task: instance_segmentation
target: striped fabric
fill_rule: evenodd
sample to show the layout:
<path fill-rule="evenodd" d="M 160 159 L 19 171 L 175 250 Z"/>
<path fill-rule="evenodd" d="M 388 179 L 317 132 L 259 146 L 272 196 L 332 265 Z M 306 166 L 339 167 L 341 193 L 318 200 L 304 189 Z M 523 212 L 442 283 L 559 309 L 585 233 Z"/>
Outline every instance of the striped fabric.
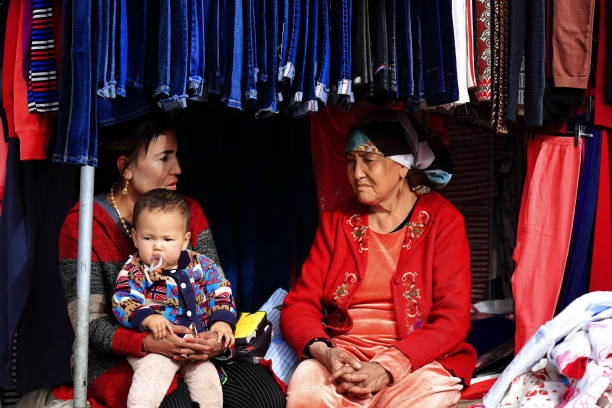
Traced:
<path fill-rule="evenodd" d="M 271 344 L 264 358 L 272 361 L 272 369 L 276 376 L 287 385 L 293 372 L 298 364 L 298 359 L 294 351 L 285 341 L 282 336 L 279 325 L 280 319 L 280 308 L 287 293 L 284 289 L 278 288 L 259 310 L 265 311 L 268 319 L 273 326 L 273 331 Z"/>
<path fill-rule="evenodd" d="M 492 222 L 495 188 L 495 167 L 494 159 L 500 147 L 501 138 L 495 138 L 492 132 L 479 128 L 462 125 L 453 120 L 447 120 L 446 124 L 451 143 L 449 149 L 455 172 L 452 180 L 446 188 L 441 191 L 443 195 L 453 203 L 464 215 L 471 254 L 472 288 L 472 302 L 490 299 L 490 281 L 495 262 L 492 259 Z"/>
<path fill-rule="evenodd" d="M 32 28 L 30 48 L 31 60 L 28 78 L 28 109 L 30 113 L 55 111 L 59 109 L 59 101 L 55 53 L 55 44 L 53 24 L 53 0 L 32 0 Z"/>

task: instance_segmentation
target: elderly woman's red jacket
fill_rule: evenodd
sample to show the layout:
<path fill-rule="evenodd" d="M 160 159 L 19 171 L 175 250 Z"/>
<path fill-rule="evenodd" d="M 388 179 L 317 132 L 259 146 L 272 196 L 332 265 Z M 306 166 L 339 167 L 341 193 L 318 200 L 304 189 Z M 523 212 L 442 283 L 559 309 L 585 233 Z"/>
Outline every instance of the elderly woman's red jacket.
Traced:
<path fill-rule="evenodd" d="M 468 386 L 475 365 L 476 353 L 472 346 L 464 342 L 470 325 L 470 297 L 471 283 L 469 250 L 463 217 L 456 208 L 437 192 L 420 196 L 407 227 L 396 271 L 391 285 L 399 340 L 394 346 L 403 352 L 410 360 L 414 370 L 436 360 Z M 351 329 L 352 323 L 347 311 L 349 302 L 363 278 L 367 264 L 369 231 L 366 207 L 353 201 L 343 203 L 338 209 L 323 214 L 318 232 L 295 288 L 287 295 L 281 317 L 281 327 L 284 337 L 300 356 L 309 341 L 317 337 L 332 338 Z"/>

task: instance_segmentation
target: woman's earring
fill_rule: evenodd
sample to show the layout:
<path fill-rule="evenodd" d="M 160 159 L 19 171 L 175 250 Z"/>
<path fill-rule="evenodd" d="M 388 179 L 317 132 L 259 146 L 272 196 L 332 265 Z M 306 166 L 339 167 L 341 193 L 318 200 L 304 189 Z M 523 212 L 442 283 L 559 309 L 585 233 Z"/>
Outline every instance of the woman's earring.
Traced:
<path fill-rule="evenodd" d="M 127 188 L 130 180 L 126 179 L 125 180 L 124 186 L 121 192 L 122 195 L 126 196 L 128 194 L 128 190 Z"/>
<path fill-rule="evenodd" d="M 420 195 L 426 194 L 430 192 L 431 190 L 432 189 L 428 186 L 424 185 L 419 185 L 414 187 L 413 186 L 412 190 L 415 194 Z"/>

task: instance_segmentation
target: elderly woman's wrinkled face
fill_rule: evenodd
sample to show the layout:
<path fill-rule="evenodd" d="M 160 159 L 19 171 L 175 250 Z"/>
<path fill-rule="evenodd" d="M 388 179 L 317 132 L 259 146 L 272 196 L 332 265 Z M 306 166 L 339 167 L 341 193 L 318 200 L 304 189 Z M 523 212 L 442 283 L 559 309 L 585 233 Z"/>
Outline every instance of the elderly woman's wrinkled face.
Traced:
<path fill-rule="evenodd" d="M 357 152 L 353 151 L 346 154 L 347 164 L 347 176 L 354 192 L 359 202 L 368 205 L 375 205 L 390 198 L 393 194 L 397 194 L 400 190 L 400 184 L 405 183 L 404 178 L 407 172 L 406 168 L 395 162 L 378 154 L 374 153 Z"/>
<path fill-rule="evenodd" d="M 177 141 L 175 131 L 168 129 L 164 133 L 160 133 L 158 137 L 152 140 L 147 149 L 141 148 L 138 154 L 137 160 L 126 169 L 124 175 L 130 182 L 130 188 L 139 196 L 155 188 L 163 188 L 175 190 L 181 170 L 177 154 Z"/>

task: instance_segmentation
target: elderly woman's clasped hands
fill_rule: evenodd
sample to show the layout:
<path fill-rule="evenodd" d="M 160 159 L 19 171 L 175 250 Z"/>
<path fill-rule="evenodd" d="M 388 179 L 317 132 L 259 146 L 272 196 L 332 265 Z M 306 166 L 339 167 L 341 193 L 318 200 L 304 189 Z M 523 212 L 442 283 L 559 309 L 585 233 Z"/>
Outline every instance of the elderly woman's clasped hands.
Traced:
<path fill-rule="evenodd" d="M 316 342 L 310 346 L 309 352 L 313 357 L 327 368 L 331 374 L 329 380 L 338 384 L 336 388 L 337 392 L 341 394 L 347 394 L 354 397 L 367 399 L 372 397 L 372 395 L 392 382 L 392 378 L 389 372 L 377 363 L 365 362 L 360 361 L 343 349 L 330 347 L 322 342 Z"/>

